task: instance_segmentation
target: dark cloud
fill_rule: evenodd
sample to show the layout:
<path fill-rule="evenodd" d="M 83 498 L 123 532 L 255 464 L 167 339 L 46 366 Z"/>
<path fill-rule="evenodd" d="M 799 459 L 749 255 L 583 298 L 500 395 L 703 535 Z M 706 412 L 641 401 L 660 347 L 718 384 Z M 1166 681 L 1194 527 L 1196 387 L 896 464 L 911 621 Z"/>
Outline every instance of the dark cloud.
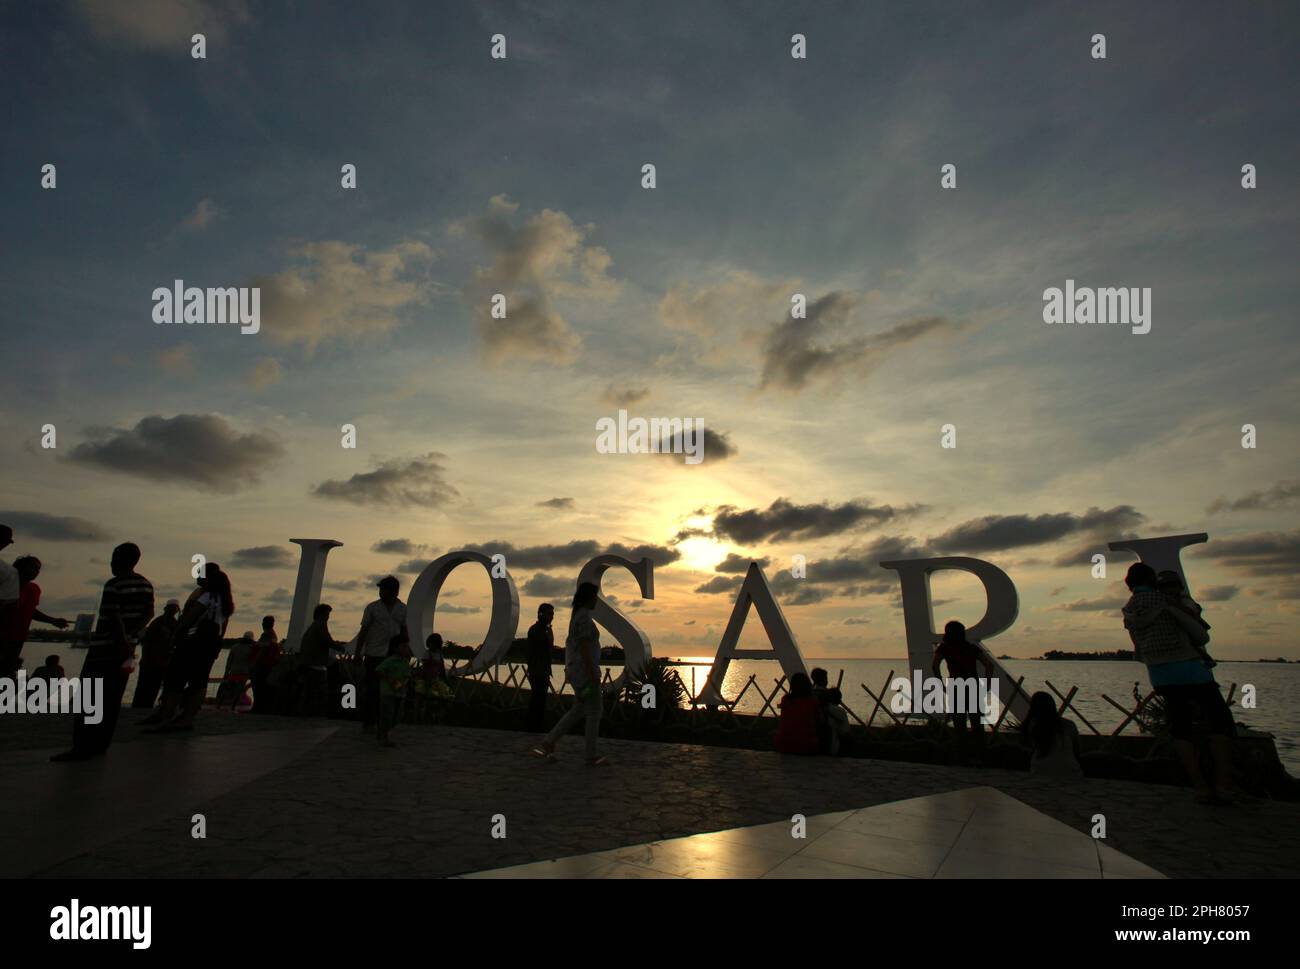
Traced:
<path fill-rule="evenodd" d="M 1127 602 L 1127 597 L 1123 595 L 1107 595 L 1098 598 L 1076 600 L 1072 602 L 1058 604 L 1050 607 L 1050 611 L 1074 612 L 1119 612 Z"/>
<path fill-rule="evenodd" d="M 576 588 L 576 577 L 565 577 L 539 572 L 530 577 L 520 590 L 526 595 L 547 598 L 566 596 L 572 596 Z"/>
<path fill-rule="evenodd" d="M 474 614 L 479 613 L 483 610 L 478 606 L 462 606 L 450 603 L 445 603 L 439 602 L 438 609 L 443 612 L 450 614 Z"/>
<path fill-rule="evenodd" d="M 428 565 L 431 560 L 417 558 L 413 558 L 400 563 L 395 567 L 394 572 L 398 574 L 419 574 Z"/>
<path fill-rule="evenodd" d="M 649 388 L 644 386 L 622 386 L 610 383 L 602 393 L 601 400 L 606 403 L 619 407 L 628 407 L 648 397 L 650 393 Z"/>
<path fill-rule="evenodd" d="M 100 526 L 83 518 L 66 516 L 58 516 L 37 512 L 13 511 L 0 511 L 0 523 L 10 526 L 14 531 L 16 544 L 22 546 L 28 538 L 45 541 L 99 542 L 108 540 L 108 533 Z"/>
<path fill-rule="evenodd" d="M 572 510 L 576 504 L 573 497 L 554 497 L 535 504 L 539 507 L 561 510 Z"/>
<path fill-rule="evenodd" d="M 772 560 L 768 557 L 761 557 L 753 560 L 748 556 L 742 556 L 735 553 L 729 553 L 724 559 L 715 566 L 715 571 L 722 573 L 736 573 L 743 574 L 747 572 L 751 561 L 757 561 L 761 567 L 765 569 L 770 566 Z"/>
<path fill-rule="evenodd" d="M 281 587 L 276 589 L 272 592 L 263 600 L 262 605 L 263 609 L 285 609 L 291 607 L 293 599 L 292 593 L 286 588 Z"/>
<path fill-rule="evenodd" d="M 267 545 L 244 548 L 235 550 L 230 563 L 232 567 L 259 569 L 288 568 L 297 564 L 294 555 L 288 550 L 280 546 Z"/>
<path fill-rule="evenodd" d="M 1145 520 L 1145 516 L 1127 504 L 1104 510 L 1090 507 L 1082 516 L 1067 512 L 1032 516 L 1023 514 L 1011 515 L 991 515 L 967 521 L 930 540 L 931 545 L 945 552 L 989 552 L 1043 544 L 1081 533 L 1108 535 L 1110 540 L 1118 540 L 1120 531 L 1131 528 Z"/>
<path fill-rule="evenodd" d="M 414 542 L 406 538 L 394 538 L 376 542 L 371 547 L 371 551 L 383 554 L 412 555 L 424 550 L 428 547 Z"/>
<path fill-rule="evenodd" d="M 703 584 L 695 588 L 695 594 L 713 594 L 730 593 L 740 588 L 744 578 L 737 575 L 720 575 L 711 578 Z"/>
<path fill-rule="evenodd" d="M 460 494 L 445 479 L 443 462 L 447 457 L 436 451 L 423 456 L 409 459 L 394 459 L 382 463 L 375 470 L 356 474 L 345 480 L 329 480 L 315 486 L 311 492 L 318 497 L 364 505 L 438 507 Z"/>
<path fill-rule="evenodd" d="M 1207 602 L 1228 601 L 1235 597 L 1240 591 L 1240 587 L 1235 585 L 1220 585 L 1207 587 L 1197 590 L 1195 597 L 1200 601 Z"/>
<path fill-rule="evenodd" d="M 879 525 L 919 510 L 922 506 L 909 506 L 900 510 L 887 505 L 877 506 L 866 500 L 853 500 L 842 504 L 820 503 L 797 505 L 781 496 L 766 509 L 741 509 L 728 505 L 721 506 L 714 512 L 713 529 L 716 535 L 742 545 L 753 545 L 763 541 L 781 542 L 810 540 Z"/>
<path fill-rule="evenodd" d="M 864 301 L 860 295 L 837 290 L 808 305 L 806 319 L 786 318 L 770 327 L 763 346 L 760 389 L 774 388 L 797 393 L 814 381 L 850 374 L 860 377 L 873 372 L 895 351 L 933 334 L 957 332 L 961 326 L 943 317 L 929 317 L 914 319 L 868 336 L 847 336 L 835 342 L 829 335 L 835 331 L 849 329 L 849 316 Z"/>
<path fill-rule="evenodd" d="M 171 418 L 152 416 L 141 419 L 132 429 L 94 428 L 88 430 L 88 439 L 71 450 L 70 461 L 159 482 L 186 481 L 214 491 L 229 492 L 258 482 L 268 465 L 284 455 L 284 449 L 275 438 L 262 432 L 241 433 L 223 418 L 213 415 L 182 414 Z"/>
<path fill-rule="evenodd" d="M 1257 533 L 1233 539 L 1222 539 L 1209 542 L 1199 554 L 1212 558 L 1231 568 L 1240 570 L 1251 576 L 1293 575 L 1300 570 L 1300 531 Z"/>
<path fill-rule="evenodd" d="M 323 584 L 325 588 L 337 591 L 352 591 L 373 588 L 375 583 L 364 579 L 351 579 L 349 580 L 327 581 Z"/>
<path fill-rule="evenodd" d="M 1264 510 L 1288 507 L 1300 497 L 1300 479 L 1278 482 L 1269 489 L 1255 491 L 1231 501 L 1221 496 L 1208 506 L 1207 513 L 1213 514 L 1225 511 Z"/>
<path fill-rule="evenodd" d="M 562 545 L 545 545 L 517 547 L 508 542 L 498 541 L 476 546 L 466 546 L 488 555 L 501 554 L 505 556 L 507 568 L 524 570 L 553 568 L 572 565 L 582 565 L 598 554 L 614 554 L 636 561 L 648 556 L 658 568 L 679 560 L 682 554 L 676 549 L 646 544 L 630 546 L 618 542 L 603 547 L 593 540 L 576 540 Z"/>
<path fill-rule="evenodd" d="M 692 433 L 691 438 L 696 447 L 700 447 L 701 462 L 694 465 L 687 463 L 684 459 L 686 452 L 685 444 L 686 440 L 682 432 L 672 435 L 660 444 L 659 456 L 668 458 L 687 467 L 694 467 L 726 460 L 736 455 L 739 451 L 725 432 L 718 432 L 706 427 L 703 431 L 702 446 L 699 442 L 698 431 Z"/>
<path fill-rule="evenodd" d="M 769 585 L 782 605 L 806 605 L 818 603 L 836 594 L 834 589 L 803 579 L 795 579 L 789 571 L 782 570 L 769 579 Z"/>
<path fill-rule="evenodd" d="M 846 626 L 857 625 L 864 625 L 871 624 L 872 620 L 870 618 L 862 617 L 851 617 L 844 619 L 842 624 Z"/>

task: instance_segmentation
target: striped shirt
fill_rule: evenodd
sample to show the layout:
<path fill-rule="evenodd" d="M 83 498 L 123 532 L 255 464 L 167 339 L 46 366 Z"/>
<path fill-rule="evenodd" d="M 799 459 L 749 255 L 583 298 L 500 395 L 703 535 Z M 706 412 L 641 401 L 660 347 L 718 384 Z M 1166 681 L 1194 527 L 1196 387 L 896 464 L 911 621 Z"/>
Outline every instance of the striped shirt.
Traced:
<path fill-rule="evenodd" d="M 100 603 L 97 624 L 89 645 L 89 656 L 102 657 L 118 651 L 123 661 L 133 654 L 137 639 L 154 612 L 154 590 L 152 584 L 143 576 L 133 573 L 126 576 L 112 578 L 105 583 Z M 124 651 L 116 641 L 116 623 L 119 618 L 126 633 L 127 643 Z"/>

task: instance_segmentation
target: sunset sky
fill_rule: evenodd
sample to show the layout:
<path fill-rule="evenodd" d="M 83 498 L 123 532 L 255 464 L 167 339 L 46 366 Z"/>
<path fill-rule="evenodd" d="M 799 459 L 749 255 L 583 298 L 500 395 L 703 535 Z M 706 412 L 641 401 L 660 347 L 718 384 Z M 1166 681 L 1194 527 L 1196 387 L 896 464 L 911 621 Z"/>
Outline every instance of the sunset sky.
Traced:
<path fill-rule="evenodd" d="M 270 611 L 287 626 L 299 537 L 337 538 L 325 582 L 336 637 L 351 636 L 379 575 L 399 573 L 404 591 L 435 554 L 467 547 L 503 552 L 521 593 L 521 636 L 541 600 L 567 605 L 579 568 L 599 550 L 656 558 L 656 601 L 640 603 L 632 576 L 610 571 L 605 584 L 663 655 L 712 655 L 749 559 L 761 561 L 807 657 L 904 656 L 897 579 L 881 559 L 947 554 L 983 557 L 1009 572 L 1021 595 L 1018 624 L 989 645 L 999 654 L 1129 647 L 1118 618 L 1126 556 L 1094 580 L 1088 558 L 1112 539 L 1207 531 L 1211 540 L 1183 557 L 1221 658 L 1300 657 L 1300 429 L 1300 208 L 1295 4 L 1095 4 L 1087 12 L 1039 4 L 690 3 L 250 4 L 209 0 L 82 1 L 4 8 L 5 142 L 0 168 L 5 395 L 0 516 L 18 535 L 4 556 L 39 555 L 46 613 L 93 612 L 113 543 L 136 540 L 160 598 L 187 593 L 191 555 L 201 552 L 233 575 L 236 635 Z M 152 322 L 152 291 L 178 278 L 193 286 L 260 286 L 262 330 Z M 623 407 L 633 416 L 699 418 L 710 432 L 701 466 L 670 455 L 597 453 L 596 422 Z M 1152 330 L 1043 323 L 1043 291 L 1066 283 L 1152 289 Z M 450 579 L 435 628 L 474 644 L 487 628 L 487 573 L 465 566 Z M 978 620 L 983 604 L 974 578 L 937 576 L 937 619 Z M 507 295 L 507 319 L 489 317 L 491 294 Z M 792 294 L 807 296 L 808 319 L 790 319 Z M 791 34 L 807 35 L 807 59 L 790 57 Z M 193 33 L 206 33 L 207 59 L 189 56 Z M 1092 34 L 1106 34 L 1107 59 L 1090 57 Z M 957 188 L 940 188 L 940 166 L 956 165 Z M 340 187 L 342 165 L 357 165 L 357 189 Z M 342 424 L 356 425 L 357 448 L 340 446 Z M 494 33 L 506 35 L 507 58 L 489 56 Z M 57 166 L 57 189 L 40 187 L 44 164 Z M 807 556 L 807 578 L 789 576 L 794 555 Z M 957 447 L 941 448 L 942 425 L 955 424 Z M 1242 425 L 1256 425 L 1257 448 L 1242 448 Z M 56 425 L 57 448 L 41 448 L 44 424 Z M 1258 188 L 1241 188 L 1246 163 L 1257 167 Z M 641 188 L 645 163 L 656 165 L 657 187 Z"/>

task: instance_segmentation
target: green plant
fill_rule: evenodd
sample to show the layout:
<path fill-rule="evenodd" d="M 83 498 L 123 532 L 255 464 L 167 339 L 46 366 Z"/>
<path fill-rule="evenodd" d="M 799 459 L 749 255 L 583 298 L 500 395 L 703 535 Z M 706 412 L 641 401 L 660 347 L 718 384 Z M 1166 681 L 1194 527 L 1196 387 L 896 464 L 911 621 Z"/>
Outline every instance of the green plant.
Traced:
<path fill-rule="evenodd" d="M 648 686 L 653 689 L 649 695 L 654 697 L 654 705 L 650 709 L 659 712 L 660 716 L 666 716 L 671 711 L 680 709 L 686 700 L 688 693 L 675 669 L 666 659 L 654 658 L 639 673 L 629 673 L 624 695 L 631 702 L 641 707 Z"/>

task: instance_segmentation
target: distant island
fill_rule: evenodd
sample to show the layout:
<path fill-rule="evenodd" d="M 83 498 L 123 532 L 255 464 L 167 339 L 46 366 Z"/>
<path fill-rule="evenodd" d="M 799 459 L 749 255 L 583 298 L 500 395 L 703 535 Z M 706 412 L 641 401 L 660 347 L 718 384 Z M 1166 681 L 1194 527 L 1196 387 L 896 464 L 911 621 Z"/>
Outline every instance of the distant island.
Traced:
<path fill-rule="evenodd" d="M 1069 652 L 1058 650 L 1049 650 L 1042 655 L 1041 660 L 1093 660 L 1116 661 L 1135 661 L 1135 656 L 1133 650 L 1124 650 L 1089 652 Z"/>

